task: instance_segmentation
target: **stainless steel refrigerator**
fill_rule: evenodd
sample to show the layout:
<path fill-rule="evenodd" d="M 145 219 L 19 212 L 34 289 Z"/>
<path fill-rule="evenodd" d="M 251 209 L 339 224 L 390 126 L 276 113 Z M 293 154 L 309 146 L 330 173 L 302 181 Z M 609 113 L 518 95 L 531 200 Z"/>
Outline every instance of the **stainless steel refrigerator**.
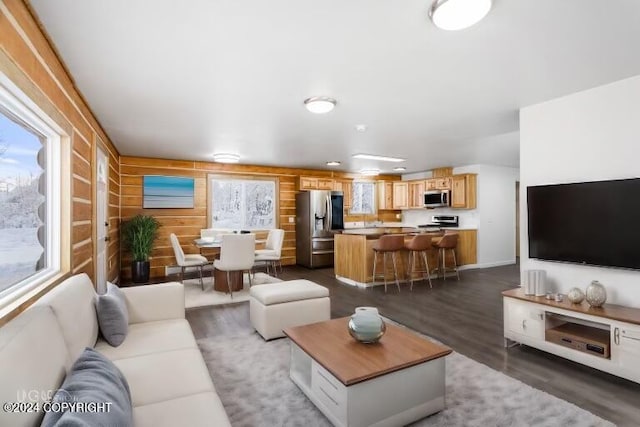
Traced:
<path fill-rule="evenodd" d="M 344 219 L 343 215 L 344 201 L 343 191 L 336 191 L 313 190 L 296 193 L 296 256 L 297 264 L 310 268 L 333 266 L 334 261 L 334 234 L 344 229 Z"/>

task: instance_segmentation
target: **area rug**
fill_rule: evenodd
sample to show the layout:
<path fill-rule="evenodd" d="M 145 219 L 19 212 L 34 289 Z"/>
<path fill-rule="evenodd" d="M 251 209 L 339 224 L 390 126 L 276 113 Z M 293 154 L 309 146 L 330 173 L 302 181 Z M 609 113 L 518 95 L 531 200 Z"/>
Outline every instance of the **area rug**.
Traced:
<path fill-rule="evenodd" d="M 243 278 L 244 284 L 243 291 L 233 292 L 233 299 L 229 293 L 218 292 L 213 289 L 213 284 L 210 276 L 203 278 L 204 286 L 204 290 L 202 290 L 199 279 L 190 279 L 184 281 L 185 293 L 185 308 L 190 308 L 242 302 L 249 300 L 249 281 L 246 272 Z M 281 282 L 281 280 L 263 273 L 255 273 L 251 280 L 253 285 Z"/>
<path fill-rule="evenodd" d="M 323 414 L 306 397 L 289 378 L 289 340 L 285 338 L 266 342 L 250 328 L 229 336 L 199 339 L 198 343 L 223 404 L 234 427 L 276 426 L 332 426 Z M 446 409 L 416 422 L 412 426 L 450 427 L 454 426 L 485 427 L 535 426 L 550 427 L 564 426 L 587 427 L 609 427 L 614 425 L 574 405 L 525 384 L 457 353 L 453 352 L 446 360 Z"/>

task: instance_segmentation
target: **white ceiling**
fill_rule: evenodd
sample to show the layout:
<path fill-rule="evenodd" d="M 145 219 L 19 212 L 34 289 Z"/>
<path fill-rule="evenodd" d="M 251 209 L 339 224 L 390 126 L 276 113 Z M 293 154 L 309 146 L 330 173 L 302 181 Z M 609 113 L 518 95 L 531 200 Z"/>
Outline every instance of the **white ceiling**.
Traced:
<path fill-rule="evenodd" d="M 638 74 L 640 74 L 640 0 L 494 0 L 494 8 L 482 22 L 464 31 L 448 32 L 436 29 L 426 16 L 431 0 L 191 0 L 187 1 L 167 0 L 30 0 L 90 106 L 121 154 L 181 159 L 210 160 L 213 152 L 234 152 L 242 155 L 242 163 L 322 168 L 327 160 L 342 160 L 341 170 L 357 171 L 361 167 L 381 167 L 388 172 L 395 164 L 350 159 L 357 152 L 404 157 L 408 173 L 440 166 L 480 163 L 518 166 L 518 108 Z M 315 115 L 304 110 L 303 99 L 319 94 L 337 98 L 337 107 L 327 115 Z M 356 132 L 355 124 L 368 124 L 367 132 Z"/>

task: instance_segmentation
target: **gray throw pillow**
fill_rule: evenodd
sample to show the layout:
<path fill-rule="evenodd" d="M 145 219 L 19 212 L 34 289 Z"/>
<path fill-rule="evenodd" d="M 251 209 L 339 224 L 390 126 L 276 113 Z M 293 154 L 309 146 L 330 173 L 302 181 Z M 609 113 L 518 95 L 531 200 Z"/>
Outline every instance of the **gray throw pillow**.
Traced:
<path fill-rule="evenodd" d="M 56 393 L 50 403 L 50 409 L 46 412 L 41 425 L 46 427 L 115 426 L 133 426 L 131 395 L 128 382 L 118 368 L 102 354 L 91 348 L 87 348 L 75 362 L 60 388 Z"/>
<path fill-rule="evenodd" d="M 113 346 L 117 347 L 125 340 L 128 330 L 128 312 L 125 297 L 122 291 L 114 284 L 107 282 L 107 288 L 105 294 L 96 296 L 96 308 L 100 332 L 108 343 Z"/>

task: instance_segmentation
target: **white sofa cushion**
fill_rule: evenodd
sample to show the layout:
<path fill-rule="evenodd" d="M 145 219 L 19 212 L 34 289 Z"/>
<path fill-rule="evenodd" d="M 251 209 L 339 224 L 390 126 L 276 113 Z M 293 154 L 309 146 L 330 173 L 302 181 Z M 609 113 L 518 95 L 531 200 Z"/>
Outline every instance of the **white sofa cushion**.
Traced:
<path fill-rule="evenodd" d="M 69 352 L 70 359 L 67 365 L 68 371 L 72 364 L 80 355 L 86 347 L 94 347 L 98 334 L 98 324 L 94 302 L 96 295 L 91 279 L 85 274 L 78 274 L 67 279 L 42 297 L 35 305 L 50 306 L 56 317 Z"/>
<path fill-rule="evenodd" d="M 204 426 L 227 427 L 231 426 L 226 413 L 218 396 L 215 392 L 205 392 L 184 397 L 142 406 L 134 407 L 134 424 L 138 427 L 159 427 L 190 426 Z"/>
<path fill-rule="evenodd" d="M 322 286 L 308 280 L 301 279 L 276 283 L 252 286 L 250 290 L 250 295 L 256 300 L 265 305 L 270 305 L 302 300 L 309 299 L 328 297 L 329 293 L 328 289 Z"/>
<path fill-rule="evenodd" d="M 126 339 L 120 346 L 114 347 L 101 338 L 98 341 L 95 348 L 111 360 L 115 360 L 187 348 L 198 348 L 189 324 L 186 319 L 175 319 L 129 325 L 129 331 Z"/>
<path fill-rule="evenodd" d="M 129 382 L 134 407 L 155 403 L 204 392 L 215 391 L 208 371 L 199 349 L 182 349 L 173 351 L 151 354 L 143 356 L 115 360 L 114 364 L 120 369 Z"/>
<path fill-rule="evenodd" d="M 173 282 L 159 284 L 142 286 L 128 287 L 121 288 L 126 300 L 129 318 L 129 325 L 139 323 L 171 319 L 185 319 L 184 287 L 181 283 Z"/>
<path fill-rule="evenodd" d="M 35 397 L 40 406 L 49 399 L 64 380 L 69 356 L 62 333 L 53 312 L 49 307 L 32 307 L 0 328 L 0 369 L 2 373 L 0 380 L 0 401 L 5 402 L 35 402 L 29 398 Z M 38 426 L 43 416 L 43 412 L 32 413 L 23 411 L 19 413 L 10 413 L 0 410 L 0 426 Z M 23 397 L 23 393 L 29 393 L 28 399 Z"/>

